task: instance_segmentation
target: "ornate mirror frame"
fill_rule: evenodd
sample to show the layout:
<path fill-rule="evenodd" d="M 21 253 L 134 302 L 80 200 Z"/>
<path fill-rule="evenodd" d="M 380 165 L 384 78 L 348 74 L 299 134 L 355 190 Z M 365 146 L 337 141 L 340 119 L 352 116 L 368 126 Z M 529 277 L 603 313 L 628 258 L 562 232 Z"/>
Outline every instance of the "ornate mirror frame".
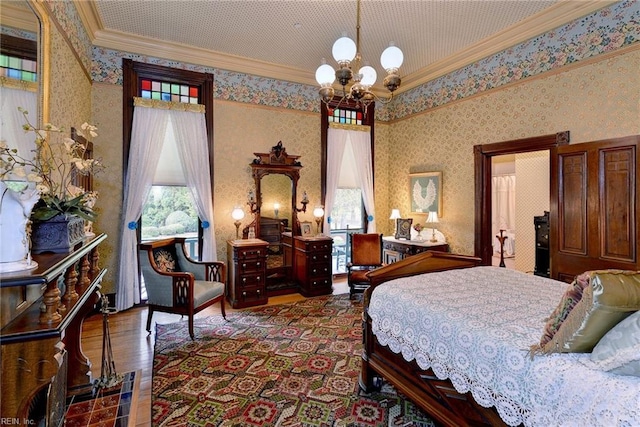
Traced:
<path fill-rule="evenodd" d="M 306 205 L 301 209 L 297 209 L 296 205 L 297 201 L 297 186 L 302 166 L 298 160 L 300 156 L 288 154 L 280 140 L 277 145 L 273 146 L 269 153 L 253 153 L 256 157 L 250 165 L 252 169 L 252 174 L 254 179 L 256 199 L 255 206 L 252 206 L 252 211 L 255 215 L 254 219 L 244 230 L 243 235 L 246 237 L 249 227 L 254 227 L 256 236 L 260 236 L 260 213 L 262 205 L 262 200 L 261 181 L 264 176 L 271 174 L 281 174 L 290 178 L 292 182 L 291 187 L 291 209 L 292 219 L 291 230 L 293 236 L 300 235 L 300 226 L 297 217 L 297 212 L 306 210 Z"/>

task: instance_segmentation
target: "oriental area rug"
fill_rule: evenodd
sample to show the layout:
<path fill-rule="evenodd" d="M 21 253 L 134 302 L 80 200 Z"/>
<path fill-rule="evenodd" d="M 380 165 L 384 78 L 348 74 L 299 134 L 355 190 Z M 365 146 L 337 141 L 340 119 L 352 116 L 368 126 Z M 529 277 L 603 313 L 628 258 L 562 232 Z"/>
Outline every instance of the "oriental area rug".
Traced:
<path fill-rule="evenodd" d="M 364 394 L 359 390 L 358 379 L 361 363 L 362 339 L 361 321 L 362 305 L 360 301 L 351 301 L 346 294 L 311 298 L 291 304 L 259 307 L 227 314 L 227 322 L 220 315 L 195 320 L 195 341 L 190 341 L 186 321 L 157 326 L 152 385 L 152 420 L 154 426 L 316 426 L 320 427 L 349 426 L 434 426 L 433 422 L 410 402 L 397 393 L 391 386 L 385 384 L 379 392 Z"/>

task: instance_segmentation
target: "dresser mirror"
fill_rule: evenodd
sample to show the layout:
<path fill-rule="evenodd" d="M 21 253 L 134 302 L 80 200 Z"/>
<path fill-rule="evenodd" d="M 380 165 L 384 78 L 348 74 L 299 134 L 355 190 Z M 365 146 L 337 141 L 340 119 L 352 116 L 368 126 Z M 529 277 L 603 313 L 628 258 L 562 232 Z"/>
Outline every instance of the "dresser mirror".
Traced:
<path fill-rule="evenodd" d="M 256 157 L 251 165 L 255 186 L 255 219 L 242 231 L 245 238 L 250 228 L 254 228 L 256 237 L 269 243 L 267 260 L 266 285 L 268 295 L 274 295 L 289 293 L 297 286 L 293 278 L 294 261 L 291 250 L 291 236 L 299 235 L 299 226 L 296 207 L 297 195 L 297 186 L 301 165 L 298 161 L 299 156 L 288 155 L 281 141 L 267 153 L 253 153 Z"/>
<path fill-rule="evenodd" d="M 49 37 L 47 33 L 48 21 L 42 21 L 40 17 L 42 5 L 34 1 L 20 1 L 4 2 L 0 16 L 0 24 L 3 28 L 3 35 L 0 40 L 2 54 L 15 58 L 20 62 L 20 71 L 10 71 L 13 75 L 9 77 L 0 77 L 0 83 L 3 91 L 2 96 L 6 103 L 2 108 L 11 113 L 20 124 L 24 124 L 24 117 L 17 111 L 17 107 L 21 107 L 29 112 L 28 118 L 32 124 L 38 126 L 48 121 L 48 106 L 46 101 L 48 97 L 48 82 L 47 77 L 49 64 L 44 55 Z M 4 92 L 5 88 L 10 89 L 11 93 Z M 15 139 L 7 139 L 3 132 L 3 138 L 10 141 Z M 24 134 L 20 127 L 19 133 Z M 29 77 L 35 73 L 35 78 Z"/>

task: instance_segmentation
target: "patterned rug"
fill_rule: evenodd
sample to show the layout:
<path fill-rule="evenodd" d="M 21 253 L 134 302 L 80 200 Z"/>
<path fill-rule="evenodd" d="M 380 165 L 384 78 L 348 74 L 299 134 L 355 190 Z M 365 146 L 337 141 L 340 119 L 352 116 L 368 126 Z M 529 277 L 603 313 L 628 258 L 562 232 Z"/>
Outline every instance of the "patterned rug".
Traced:
<path fill-rule="evenodd" d="M 433 426 L 433 422 L 412 404 L 401 396 L 388 384 L 379 392 L 365 394 L 359 391 L 358 379 L 361 363 L 362 335 L 361 324 L 362 302 L 349 300 L 348 295 L 310 298 L 293 304 L 260 307 L 227 314 L 226 322 L 219 316 L 195 320 L 195 342 L 189 339 L 186 321 L 157 326 L 152 389 L 152 420 L 154 426 L 354 426 Z"/>

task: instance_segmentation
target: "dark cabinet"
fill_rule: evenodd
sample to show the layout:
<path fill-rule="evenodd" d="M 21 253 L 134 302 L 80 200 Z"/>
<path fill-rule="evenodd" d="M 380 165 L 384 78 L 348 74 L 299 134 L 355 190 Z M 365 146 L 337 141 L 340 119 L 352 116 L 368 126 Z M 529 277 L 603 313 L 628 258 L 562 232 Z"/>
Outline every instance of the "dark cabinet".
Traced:
<path fill-rule="evenodd" d="M 307 297 L 330 294 L 332 293 L 332 239 L 326 236 L 310 237 L 295 236 L 294 240 L 295 272 L 295 277 L 299 284 L 301 294 Z"/>
<path fill-rule="evenodd" d="M 534 274 L 543 277 L 550 277 L 550 262 L 549 239 L 549 212 L 545 211 L 544 215 L 534 217 L 535 235 L 535 263 Z"/>
<path fill-rule="evenodd" d="M 441 242 L 418 241 L 398 240 L 391 236 L 383 237 L 383 264 L 390 264 L 401 260 L 409 256 L 417 254 L 426 251 L 436 251 L 449 252 L 449 244 Z"/>
<path fill-rule="evenodd" d="M 229 240 L 227 243 L 228 274 L 227 297 L 233 308 L 241 308 L 258 305 L 266 304 L 268 301 L 265 282 L 266 278 L 266 263 L 268 242 L 258 239 L 244 239 L 242 240 Z"/>

